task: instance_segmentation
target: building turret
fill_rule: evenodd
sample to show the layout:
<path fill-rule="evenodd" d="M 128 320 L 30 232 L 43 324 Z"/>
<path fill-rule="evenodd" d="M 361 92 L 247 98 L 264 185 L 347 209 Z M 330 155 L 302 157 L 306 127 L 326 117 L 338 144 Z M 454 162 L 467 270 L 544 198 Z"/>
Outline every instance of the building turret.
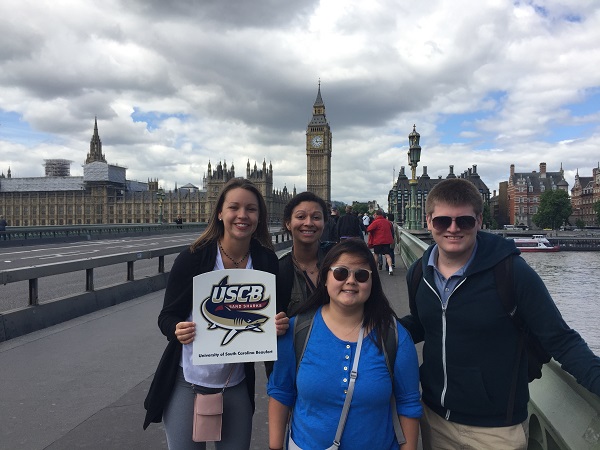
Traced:
<path fill-rule="evenodd" d="M 88 154 L 86 159 L 85 164 L 88 164 L 92 162 L 98 161 L 106 163 L 106 159 L 102 152 L 102 143 L 99 137 L 97 122 L 97 118 L 95 116 L 94 132 L 92 138 L 90 142 L 90 150 Z"/>

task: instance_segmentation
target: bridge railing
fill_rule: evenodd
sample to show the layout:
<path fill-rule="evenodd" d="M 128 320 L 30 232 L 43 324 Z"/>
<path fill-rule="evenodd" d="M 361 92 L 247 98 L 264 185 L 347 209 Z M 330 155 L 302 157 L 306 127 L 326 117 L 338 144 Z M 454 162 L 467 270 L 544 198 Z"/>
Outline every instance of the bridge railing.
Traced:
<path fill-rule="evenodd" d="M 530 400 L 528 405 L 529 417 L 529 436 L 528 449 L 535 450 L 556 450 L 561 449 L 568 450 L 589 449 L 600 450 L 600 398 L 583 387 L 554 360 L 544 365 L 542 371 L 543 376 L 529 384 Z M 407 268 L 422 255 L 429 245 L 418 237 L 405 230 L 401 230 L 401 257 Z"/>
<path fill-rule="evenodd" d="M 105 239 L 113 236 L 178 233 L 184 231 L 201 231 L 205 229 L 207 225 L 206 223 L 187 223 L 179 224 L 163 223 L 164 224 L 155 223 L 153 224 L 109 224 L 87 225 L 57 226 L 7 227 L 6 231 L 0 236 L 0 245 L 17 243 L 22 244 L 31 241 L 38 244 L 41 240 L 74 239 L 86 240 Z"/>
<path fill-rule="evenodd" d="M 65 262 L 52 263 L 22 268 L 0 270 L 0 284 L 14 283 L 24 281 L 28 281 L 28 304 L 24 307 L 0 313 L 0 342 L 51 326 L 83 315 L 139 297 L 154 291 L 164 289 L 169 275 L 165 270 L 165 256 L 179 253 L 189 246 L 188 243 L 154 249 L 87 258 Z M 66 297 L 47 302 L 39 302 L 39 278 L 76 272 L 85 271 L 85 291 L 74 293 Z M 107 266 L 123 264 L 127 264 L 125 282 L 95 290 L 94 274 L 96 269 Z M 154 258 L 158 259 L 157 274 L 136 280 L 134 276 L 134 262 Z M 272 233 L 272 239 L 276 250 L 291 246 L 290 234 L 281 232 Z"/>

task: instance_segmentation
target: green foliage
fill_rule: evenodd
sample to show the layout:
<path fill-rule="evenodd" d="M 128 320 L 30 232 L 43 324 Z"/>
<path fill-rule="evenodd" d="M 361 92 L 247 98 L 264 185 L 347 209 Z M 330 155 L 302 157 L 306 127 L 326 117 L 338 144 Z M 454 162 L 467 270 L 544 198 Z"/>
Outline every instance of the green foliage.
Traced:
<path fill-rule="evenodd" d="M 575 226 L 580 229 L 582 229 L 586 226 L 585 222 L 581 219 L 580 218 L 575 221 Z"/>
<path fill-rule="evenodd" d="M 493 228 L 492 222 L 493 222 L 491 211 L 490 207 L 488 203 L 484 203 L 483 212 L 482 214 L 483 218 L 483 227 L 484 229 L 488 229 Z"/>
<path fill-rule="evenodd" d="M 356 212 L 360 214 L 364 213 L 368 213 L 368 204 L 366 203 L 357 202 L 353 202 L 352 207 L 353 211 Z"/>
<path fill-rule="evenodd" d="M 598 201 L 594 203 L 593 208 L 596 214 L 596 224 L 599 225 L 600 225 L 600 201 Z"/>
<path fill-rule="evenodd" d="M 538 227 L 543 228 L 557 229 L 566 222 L 568 218 L 572 213 L 572 208 L 567 191 L 558 190 L 550 190 L 546 191 L 541 195 L 539 208 L 537 213 L 533 216 L 532 220 Z"/>

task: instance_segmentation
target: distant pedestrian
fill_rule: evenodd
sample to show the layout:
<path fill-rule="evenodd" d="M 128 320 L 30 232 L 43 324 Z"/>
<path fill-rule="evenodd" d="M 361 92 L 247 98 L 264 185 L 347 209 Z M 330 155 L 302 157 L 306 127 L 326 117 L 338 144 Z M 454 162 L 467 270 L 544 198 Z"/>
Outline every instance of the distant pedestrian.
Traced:
<path fill-rule="evenodd" d="M 321 242 L 324 243 L 326 247 L 329 247 L 328 243 L 331 244 L 335 243 L 339 241 L 337 233 L 337 226 L 339 218 L 338 208 L 334 204 L 330 209 L 330 214 L 328 219 L 325 225 L 321 238 Z"/>
<path fill-rule="evenodd" d="M 393 275 L 392 259 L 390 255 L 391 251 L 390 245 L 394 242 L 392 234 L 392 229 L 390 223 L 385 218 L 382 210 L 377 210 L 374 214 L 374 221 L 368 226 L 367 230 L 370 236 L 369 242 L 373 245 L 374 257 L 377 265 L 378 255 L 382 255 L 385 259 L 387 263 L 389 275 Z"/>
<path fill-rule="evenodd" d="M 371 222 L 371 220 L 368 214 L 365 212 L 362 217 L 362 221 L 365 228 L 369 226 Z"/>
<path fill-rule="evenodd" d="M 395 260 L 396 246 L 400 245 L 401 240 L 401 236 L 398 224 L 394 220 L 394 214 L 387 214 L 387 218 L 390 222 L 392 227 L 392 233 L 394 241 L 391 245 L 391 249 L 392 267 L 395 268 Z"/>
<path fill-rule="evenodd" d="M 183 228 L 182 225 L 183 221 L 181 217 L 182 216 L 178 216 L 176 220 L 175 221 L 177 225 L 177 228 L 181 229 Z"/>
<path fill-rule="evenodd" d="M 8 224 L 4 216 L 0 216 L 0 235 L 4 241 L 5 240 L 7 239 L 6 234 L 6 228 Z"/>
<path fill-rule="evenodd" d="M 351 238 L 363 238 L 361 223 L 360 219 L 353 212 L 352 206 L 347 205 L 345 210 L 346 214 L 338 219 L 337 234 L 340 240 Z"/>

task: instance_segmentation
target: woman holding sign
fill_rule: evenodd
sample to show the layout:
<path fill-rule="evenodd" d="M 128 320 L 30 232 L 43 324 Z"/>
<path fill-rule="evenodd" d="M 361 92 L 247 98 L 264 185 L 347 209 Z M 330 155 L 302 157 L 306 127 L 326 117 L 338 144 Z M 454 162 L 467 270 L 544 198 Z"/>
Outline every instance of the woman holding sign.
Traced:
<path fill-rule="evenodd" d="M 399 448 L 401 440 L 403 450 L 416 449 L 422 408 L 420 402 L 418 363 L 416 351 L 409 334 L 399 323 L 383 291 L 376 264 L 366 244 L 362 240 L 348 239 L 334 246 L 327 254 L 320 268 L 317 288 L 290 323 L 287 333 L 278 339 L 278 357 L 268 383 L 269 407 L 269 448 L 283 449 L 287 423 L 291 416 L 288 449 L 330 448 L 336 440 L 343 448 L 390 450 Z"/>
<path fill-rule="evenodd" d="M 250 445 L 254 404 L 255 376 L 253 363 L 192 365 L 195 324 L 192 320 L 193 292 L 193 277 L 210 271 L 226 269 L 254 269 L 277 274 L 278 266 L 268 229 L 266 204 L 259 190 L 250 181 L 243 179 L 232 179 L 223 187 L 212 213 L 207 229 L 190 247 L 179 254 L 173 265 L 166 287 L 163 307 L 158 318 L 159 327 L 169 342 L 158 367 L 144 405 L 147 411 L 144 428 L 152 422 L 164 422 L 169 449 L 205 449 L 205 442 L 196 442 L 192 439 L 193 429 L 195 393 L 208 394 L 223 392 L 222 432 L 220 441 L 216 443 L 216 449 L 247 449 Z"/>

